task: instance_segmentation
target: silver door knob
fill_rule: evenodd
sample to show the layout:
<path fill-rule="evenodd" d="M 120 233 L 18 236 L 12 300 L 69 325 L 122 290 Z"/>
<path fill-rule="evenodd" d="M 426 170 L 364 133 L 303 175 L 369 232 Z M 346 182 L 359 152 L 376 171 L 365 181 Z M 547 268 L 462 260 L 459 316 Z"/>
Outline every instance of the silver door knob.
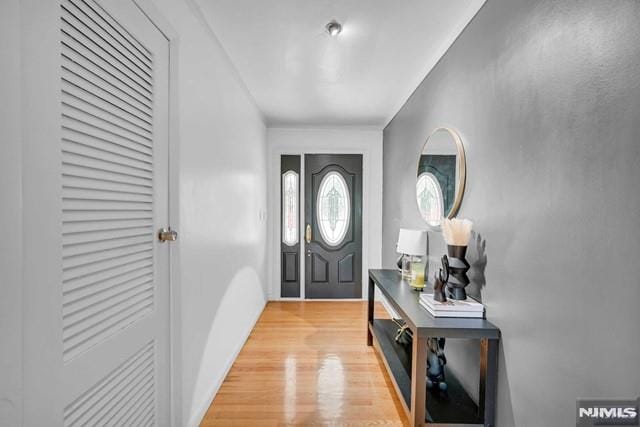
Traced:
<path fill-rule="evenodd" d="M 178 235 L 177 231 L 173 230 L 170 227 L 166 228 L 161 228 L 158 234 L 158 237 L 161 242 L 170 241 L 176 241 L 178 236 Z"/>

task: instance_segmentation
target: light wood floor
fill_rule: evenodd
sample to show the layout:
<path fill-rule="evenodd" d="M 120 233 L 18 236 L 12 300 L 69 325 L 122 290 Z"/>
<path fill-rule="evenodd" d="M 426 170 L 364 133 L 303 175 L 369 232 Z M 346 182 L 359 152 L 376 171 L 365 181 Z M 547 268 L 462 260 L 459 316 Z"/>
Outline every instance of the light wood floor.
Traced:
<path fill-rule="evenodd" d="M 202 422 L 202 426 L 406 426 L 407 422 L 390 380 L 372 347 L 366 347 L 366 302 L 269 302 Z M 377 307 L 380 317 L 384 316 L 382 307 Z"/>

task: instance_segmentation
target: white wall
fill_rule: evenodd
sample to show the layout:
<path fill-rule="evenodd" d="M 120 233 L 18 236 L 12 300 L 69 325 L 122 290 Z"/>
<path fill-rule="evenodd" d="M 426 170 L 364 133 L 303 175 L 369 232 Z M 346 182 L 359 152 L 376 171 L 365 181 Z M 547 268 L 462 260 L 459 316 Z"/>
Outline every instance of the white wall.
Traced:
<path fill-rule="evenodd" d="M 343 128 L 268 128 L 267 137 L 269 152 L 269 194 L 274 196 L 269 198 L 269 207 L 268 254 L 269 299 L 280 299 L 280 186 L 280 154 L 323 153 L 363 153 L 363 298 L 367 298 L 367 269 L 381 267 L 382 205 L 382 131 L 377 129 L 341 127 Z M 304 270 L 301 270 L 301 277 L 304 277 Z M 302 280 L 301 286 L 305 288 Z"/>
<path fill-rule="evenodd" d="M 22 296 L 22 230 L 21 169 L 20 86 L 20 0 L 3 0 L 0 4 L 0 52 L 2 75 L 0 82 L 0 222 L 4 228 L 0 242 L 0 426 L 21 425 L 22 390 L 22 316 L 21 312 Z"/>
<path fill-rule="evenodd" d="M 154 0 L 155 4 L 173 28 L 179 39 L 177 65 L 179 114 L 179 242 L 175 247 L 179 253 L 179 282 L 176 289 L 180 303 L 177 309 L 181 322 L 178 353 L 182 378 L 180 418 L 183 425 L 197 425 L 266 303 L 265 270 L 266 215 L 266 129 L 261 115 L 212 32 L 203 22 L 196 7 L 188 0 Z"/>

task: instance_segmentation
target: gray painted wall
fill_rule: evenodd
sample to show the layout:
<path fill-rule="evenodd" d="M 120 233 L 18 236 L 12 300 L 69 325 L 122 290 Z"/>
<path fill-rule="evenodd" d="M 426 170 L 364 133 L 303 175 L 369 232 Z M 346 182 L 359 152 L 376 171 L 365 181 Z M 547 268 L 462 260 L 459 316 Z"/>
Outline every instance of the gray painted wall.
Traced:
<path fill-rule="evenodd" d="M 0 84 L 0 220 L 4 227 L 0 243 L 0 426 L 16 426 L 22 423 L 22 316 L 22 192 L 21 100 L 20 95 L 21 82 L 20 21 L 21 0 L 3 0 L 0 4 L 0 61 L 2 65 Z"/>
<path fill-rule="evenodd" d="M 633 0 L 528 1 L 489 0 L 431 73 L 427 77 L 384 131 L 383 263 L 390 268 L 396 257 L 394 249 L 399 227 L 426 227 L 419 217 L 414 196 L 415 166 L 425 138 L 438 126 L 452 126 L 461 133 L 467 151 L 468 179 L 460 216 L 472 219 L 486 246 L 486 270 L 477 266 L 483 264 L 475 243 L 470 249 L 470 260 L 474 262 L 472 291 L 486 302 L 488 318 L 502 329 L 503 341 L 500 352 L 498 427 L 574 425 L 576 397 L 634 397 L 640 394 L 640 211 L 640 2 Z M 453 368 L 464 373 L 468 387 L 474 385 L 477 347 L 448 342 L 447 355 Z M 431 233 L 431 254 L 438 258 L 444 251 L 441 233 Z"/>

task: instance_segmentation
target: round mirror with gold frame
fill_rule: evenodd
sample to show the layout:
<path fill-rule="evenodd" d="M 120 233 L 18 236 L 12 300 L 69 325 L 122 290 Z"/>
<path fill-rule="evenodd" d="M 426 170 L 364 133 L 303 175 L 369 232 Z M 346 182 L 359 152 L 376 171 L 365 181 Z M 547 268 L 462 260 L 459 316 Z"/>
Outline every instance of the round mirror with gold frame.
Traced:
<path fill-rule="evenodd" d="M 460 136 L 452 129 L 443 127 L 435 130 L 427 139 L 423 147 L 418 163 L 416 185 L 416 198 L 420 215 L 431 228 L 439 228 L 443 218 L 454 218 L 460 207 L 464 193 L 466 178 L 466 160 L 464 148 Z"/>

